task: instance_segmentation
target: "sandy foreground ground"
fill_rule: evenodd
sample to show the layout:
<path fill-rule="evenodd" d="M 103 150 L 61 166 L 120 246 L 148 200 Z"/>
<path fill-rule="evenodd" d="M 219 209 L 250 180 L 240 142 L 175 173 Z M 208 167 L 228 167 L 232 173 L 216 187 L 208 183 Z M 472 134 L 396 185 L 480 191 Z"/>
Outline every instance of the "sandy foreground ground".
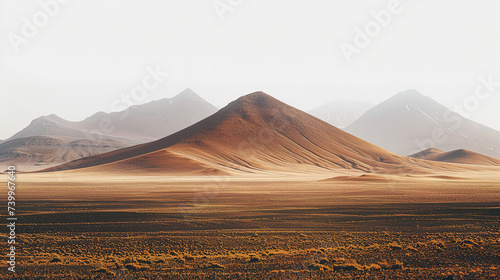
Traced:
<path fill-rule="evenodd" d="M 494 171 L 472 173 L 417 176 L 364 175 L 357 173 L 316 173 L 306 172 L 302 175 L 281 173 L 264 173 L 260 175 L 185 177 L 99 174 L 79 171 L 18 175 L 16 199 L 18 210 L 18 259 L 15 276 L 21 279 L 143 279 L 410 279 L 498 279 L 500 271 L 500 181 Z M 3 264 L 2 277 L 12 277 Z"/>

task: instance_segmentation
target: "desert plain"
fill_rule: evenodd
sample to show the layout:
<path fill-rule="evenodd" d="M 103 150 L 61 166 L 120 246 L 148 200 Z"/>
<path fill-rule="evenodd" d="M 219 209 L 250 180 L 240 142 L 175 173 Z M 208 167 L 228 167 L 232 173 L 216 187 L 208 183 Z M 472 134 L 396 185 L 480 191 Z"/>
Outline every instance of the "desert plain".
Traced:
<path fill-rule="evenodd" d="M 84 169 L 51 173 L 18 174 L 16 199 L 19 205 L 17 279 L 498 279 L 500 275 L 500 184 L 495 171 L 471 172 L 453 176 L 428 176 L 369 175 L 353 172 L 332 176 L 331 172 L 308 172 L 304 174 L 270 173 L 257 176 L 163 176 L 92 173 Z M 3 268 L 2 277 L 12 277 Z"/>

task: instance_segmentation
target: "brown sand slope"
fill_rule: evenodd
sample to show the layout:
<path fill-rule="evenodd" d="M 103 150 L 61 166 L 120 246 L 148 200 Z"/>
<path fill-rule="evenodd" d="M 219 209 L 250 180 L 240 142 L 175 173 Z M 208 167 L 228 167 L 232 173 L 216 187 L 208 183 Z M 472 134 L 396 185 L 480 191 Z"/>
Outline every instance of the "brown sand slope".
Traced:
<path fill-rule="evenodd" d="M 53 171 L 86 168 L 90 170 L 104 172 L 136 172 L 140 173 L 153 172 L 161 174 L 180 173 L 216 173 L 221 174 L 233 172 L 299 171 L 304 169 L 321 171 L 338 170 L 353 170 L 363 172 L 373 172 L 399 174 L 430 172 L 434 170 L 445 170 L 466 168 L 448 164 L 408 158 L 394 154 L 349 134 L 297 109 L 287 105 L 262 92 L 257 92 L 238 99 L 211 116 L 181 131 L 157 141 L 86 158 L 42 171 Z"/>
<path fill-rule="evenodd" d="M 500 160 L 495 158 L 490 157 L 477 153 L 462 149 L 448 152 L 445 152 L 434 149 L 432 151 L 428 151 L 432 149 L 429 149 L 410 156 L 411 157 L 429 160 L 435 161 L 455 163 L 463 164 L 476 165 L 496 166 L 500 166 Z"/>

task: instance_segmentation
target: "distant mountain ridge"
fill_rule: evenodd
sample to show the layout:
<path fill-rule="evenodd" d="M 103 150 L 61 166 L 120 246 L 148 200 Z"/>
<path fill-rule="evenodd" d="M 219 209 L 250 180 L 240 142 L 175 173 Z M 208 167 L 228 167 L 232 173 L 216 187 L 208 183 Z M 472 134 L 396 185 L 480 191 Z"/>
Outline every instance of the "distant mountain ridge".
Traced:
<path fill-rule="evenodd" d="M 187 89 L 172 98 L 167 98 L 145 104 L 133 106 L 123 111 L 110 113 L 99 112 L 81 121 L 76 122 L 68 121 L 54 114 L 40 117 L 32 121 L 28 126 L 0 144 L 0 162 L 18 164 L 18 169 L 31 170 L 44 168 L 80 158 L 155 140 L 174 133 L 199 121 L 216 112 L 218 109 L 203 99 L 190 89 Z"/>
<path fill-rule="evenodd" d="M 94 138 L 102 139 L 104 137 L 134 143 L 152 141 L 173 133 L 195 123 L 216 112 L 217 108 L 200 97 L 190 89 L 185 90 L 172 98 L 166 98 L 145 104 L 132 106 L 124 111 L 109 113 L 99 112 L 81 121 L 75 122 L 68 121 L 61 118 L 54 114 L 47 116 L 40 117 L 32 121 L 30 125 L 6 140 L 23 137 L 44 135 L 47 136 L 63 136 L 81 138 L 92 138 L 92 133 Z"/>
<path fill-rule="evenodd" d="M 398 94 L 392 97 L 369 110 L 361 117 L 344 130 L 385 149 L 401 155 L 409 155 L 430 148 L 434 148 L 446 151 L 465 149 L 496 158 L 500 158 L 500 132 L 472 121 L 453 112 L 432 99 L 421 94 L 414 90 L 410 90 Z"/>

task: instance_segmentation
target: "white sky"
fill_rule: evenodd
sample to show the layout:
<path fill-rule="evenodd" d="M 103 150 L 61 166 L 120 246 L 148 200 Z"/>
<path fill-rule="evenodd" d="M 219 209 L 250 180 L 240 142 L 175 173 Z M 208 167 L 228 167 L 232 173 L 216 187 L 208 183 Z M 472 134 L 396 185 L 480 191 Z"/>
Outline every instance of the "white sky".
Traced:
<path fill-rule="evenodd" d="M 354 45 L 355 27 L 363 29 L 373 18 L 372 12 L 386 9 L 390 1 L 360 0 L 351 1 L 317 0 L 220 0 L 221 4 L 242 2 L 220 20 L 211 0 L 74 0 L 63 6 L 35 36 L 19 47 L 19 52 L 15 53 L 9 39 L 13 32 L 20 36 L 24 17 L 31 20 L 34 15 L 44 10 L 38 5 L 51 0 L 0 0 L 0 118 L 1 122 L 0 139 L 6 139 L 29 124 L 32 119 L 53 113 L 70 120 L 80 120 L 98 111 L 112 111 L 112 102 L 138 85 L 147 74 L 146 67 L 159 67 L 170 74 L 156 90 L 151 91 L 146 101 L 173 96 L 188 87 L 219 108 L 244 94 L 262 90 L 293 106 L 307 110 L 332 100 L 366 100 L 378 103 L 401 91 L 413 88 L 449 107 L 474 93 L 479 77 L 492 75 L 494 81 L 500 81 L 500 1 L 443 0 L 401 0 L 402 11 L 392 16 L 391 22 L 372 38 L 372 42 L 348 63 L 339 47 L 341 41 Z M 491 97 L 481 102 L 477 111 L 472 112 L 471 119 L 500 130 L 500 86 Z"/>

